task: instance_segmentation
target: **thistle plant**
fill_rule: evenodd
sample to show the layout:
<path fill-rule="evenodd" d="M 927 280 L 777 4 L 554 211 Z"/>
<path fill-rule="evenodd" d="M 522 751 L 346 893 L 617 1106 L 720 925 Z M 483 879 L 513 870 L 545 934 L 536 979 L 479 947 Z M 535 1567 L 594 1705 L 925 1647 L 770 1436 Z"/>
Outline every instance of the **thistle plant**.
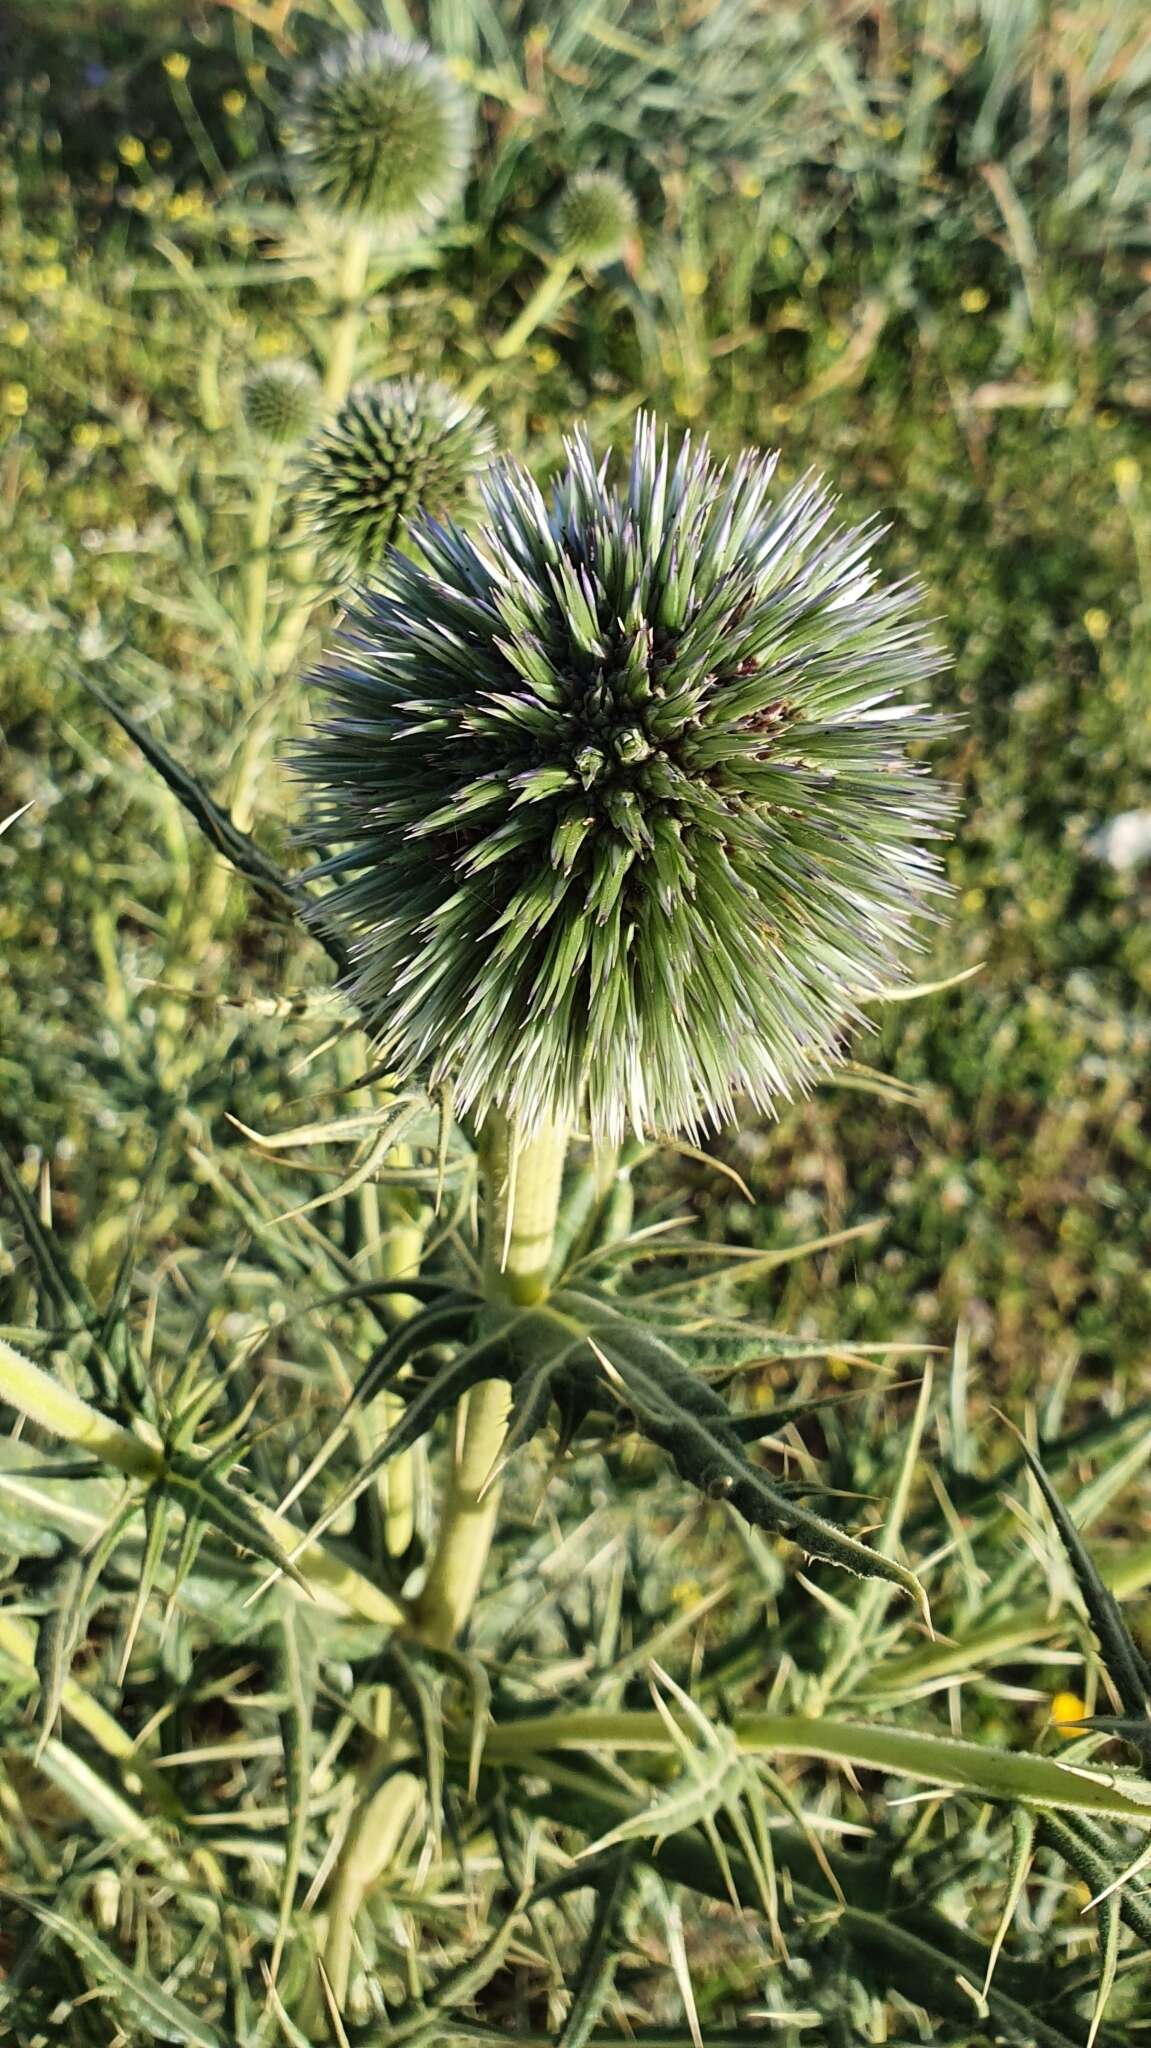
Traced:
<path fill-rule="evenodd" d="M 354 963 L 350 991 L 384 1058 L 482 1119 L 497 1110 L 528 1136 L 548 1125 L 586 1127 L 597 1142 L 619 1142 L 626 1129 L 699 1133 L 726 1120 L 737 1092 L 768 1113 L 841 1059 L 864 1002 L 900 976 L 920 915 L 941 888 L 935 845 L 949 804 L 912 752 L 939 723 L 907 694 L 942 665 L 912 584 L 880 584 L 872 561 L 876 531 L 842 524 L 825 486 L 812 478 L 774 495 L 774 458 L 748 453 L 728 471 L 686 437 L 676 459 L 644 418 L 620 488 L 577 435 L 549 503 L 522 469 L 508 463 L 482 489 L 488 523 L 475 535 L 424 521 L 412 531 L 417 560 L 391 557 L 379 588 L 358 597 L 340 648 L 314 679 L 329 706 L 296 758 L 311 793 L 310 830 L 337 849 L 319 871 L 332 881 L 323 916 L 345 935 Z"/>
<path fill-rule="evenodd" d="M 565 256 L 575 261 L 592 265 L 606 264 L 618 257 L 636 225 L 636 204 L 631 192 L 614 173 L 604 170 L 591 170 L 576 174 L 568 183 L 558 203 L 556 221 L 560 247 Z"/>
<path fill-rule="evenodd" d="M 246 425 L 254 440 L 268 450 L 275 451 L 293 447 L 307 436 L 315 420 L 319 397 L 319 383 L 311 367 L 292 358 L 277 358 L 250 369 L 241 388 L 241 410 Z"/>
<path fill-rule="evenodd" d="M 579 266 L 598 270 L 618 257 L 635 228 L 637 217 L 635 199 L 623 181 L 607 169 L 591 169 L 575 174 L 563 190 L 555 209 L 554 219 L 558 245 L 540 281 L 519 314 L 496 344 L 493 353 L 497 360 L 510 360 L 520 351 L 534 330 L 558 308 L 567 294 L 572 274 Z"/>
<path fill-rule="evenodd" d="M 328 52 L 304 80 L 288 113 L 288 144 L 302 186 L 325 211 L 402 239 L 432 226 L 460 195 L 470 160 L 471 118 L 468 102 L 445 65 L 421 43 L 403 41 L 388 32 L 370 31 L 347 39 Z"/>
<path fill-rule="evenodd" d="M 473 479 L 494 453 L 494 437 L 483 413 L 436 379 L 418 377 L 364 384 L 354 388 L 341 408 L 321 429 L 306 449 L 299 476 L 299 503 L 331 563 L 346 576 L 363 575 L 375 568 L 415 514 L 438 515 L 458 507 Z"/>

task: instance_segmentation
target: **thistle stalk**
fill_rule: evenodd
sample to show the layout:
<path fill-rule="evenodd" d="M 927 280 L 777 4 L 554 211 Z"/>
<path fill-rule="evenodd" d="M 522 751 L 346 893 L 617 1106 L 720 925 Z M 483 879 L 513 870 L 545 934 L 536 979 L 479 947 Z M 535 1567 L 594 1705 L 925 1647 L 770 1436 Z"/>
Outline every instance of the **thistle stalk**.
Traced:
<path fill-rule="evenodd" d="M 282 459 L 270 456 L 253 498 L 246 579 L 243 642 L 245 659 L 250 669 L 256 670 L 260 663 L 266 622 L 271 540 L 282 471 Z"/>
<path fill-rule="evenodd" d="M 539 325 L 557 310 L 564 297 L 575 266 L 575 259 L 562 252 L 551 261 L 540 282 L 515 319 L 495 343 L 492 352 L 496 361 L 503 362 L 515 357 Z"/>
<path fill-rule="evenodd" d="M 341 404 L 351 383 L 364 313 L 364 303 L 372 245 L 371 228 L 356 224 L 347 230 L 337 284 L 339 312 L 333 332 L 323 382 L 323 395 L 326 406 L 334 408 Z"/>
<path fill-rule="evenodd" d="M 415 1611 L 415 1624 L 425 1640 L 441 1649 L 450 1646 L 471 1612 L 482 1578 L 499 1509 L 501 1488 L 492 1478 L 506 1436 L 510 1394 L 506 1380 L 485 1381 L 470 1392 L 457 1411 L 456 1444 L 435 1554 Z M 482 1149 L 486 1218 L 484 1290 L 490 1303 L 531 1306 L 547 1296 L 568 1132 L 559 1123 L 547 1123 L 525 1140 L 499 1111 L 491 1113 L 485 1126 Z"/>

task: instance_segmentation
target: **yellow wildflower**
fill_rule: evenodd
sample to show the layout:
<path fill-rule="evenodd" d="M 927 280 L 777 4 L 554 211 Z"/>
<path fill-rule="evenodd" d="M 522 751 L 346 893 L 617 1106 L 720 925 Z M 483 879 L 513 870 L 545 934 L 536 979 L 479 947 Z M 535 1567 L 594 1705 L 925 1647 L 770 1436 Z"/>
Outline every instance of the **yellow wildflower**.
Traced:
<path fill-rule="evenodd" d="M 28 409 L 29 396 L 27 386 L 20 382 L 14 381 L 5 384 L 1 395 L 3 412 L 13 417 L 22 417 Z"/>
<path fill-rule="evenodd" d="M 233 117 L 240 115 L 247 103 L 247 98 L 245 94 L 235 89 L 230 89 L 223 95 L 221 104 L 224 112 Z"/>
<path fill-rule="evenodd" d="M 962 293 L 960 303 L 962 310 L 969 314 L 977 314 L 985 311 L 989 303 L 989 295 L 984 288 L 976 286 L 969 288 Z"/>
<path fill-rule="evenodd" d="M 145 147 L 141 139 L 133 135 L 126 135 L 119 140 L 118 152 L 121 159 L 127 166 L 137 166 L 145 159 Z"/>
<path fill-rule="evenodd" d="M 1083 624 L 1090 637 L 1097 643 L 1106 638 L 1109 632 L 1111 623 L 1110 615 L 1100 607 L 1091 607 L 1083 615 Z"/>
<path fill-rule="evenodd" d="M 190 68 L 190 59 L 183 52 L 171 52 L 164 58 L 163 63 L 164 68 L 169 77 L 178 81 L 184 80 L 187 76 Z"/>
<path fill-rule="evenodd" d="M 1051 1705 L 1051 1722 L 1065 1739 L 1074 1739 L 1078 1731 L 1075 1725 L 1084 1719 L 1088 1711 L 1085 1702 L 1077 1695 L 1068 1691 L 1061 1691 L 1054 1696 Z"/>

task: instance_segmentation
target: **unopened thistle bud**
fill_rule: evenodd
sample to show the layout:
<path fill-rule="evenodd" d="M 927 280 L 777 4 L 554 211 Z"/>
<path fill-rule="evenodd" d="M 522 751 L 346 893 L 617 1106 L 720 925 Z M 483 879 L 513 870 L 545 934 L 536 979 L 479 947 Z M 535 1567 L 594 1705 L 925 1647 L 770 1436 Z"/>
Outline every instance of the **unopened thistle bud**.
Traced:
<path fill-rule="evenodd" d="M 472 120 L 468 101 L 444 64 L 420 42 L 406 42 L 386 32 L 372 31 L 348 38 L 308 74 L 290 110 L 286 127 L 289 151 L 297 159 L 302 183 L 327 211 L 381 229 L 397 240 L 431 227 L 462 192 L 470 159 Z"/>
<path fill-rule="evenodd" d="M 350 578 L 376 569 L 409 520 L 418 514 L 439 515 L 458 507 L 476 473 L 492 459 L 494 440 L 484 413 L 434 379 L 412 378 L 359 385 L 306 449 L 299 476 L 299 501 L 334 567 Z"/>
<path fill-rule="evenodd" d="M 248 372 L 241 389 L 241 409 L 245 423 L 253 437 L 270 448 L 289 448 L 304 439 L 313 425 L 318 408 L 319 386 L 317 377 L 308 365 L 288 358 L 280 358 L 256 366 Z"/>
<path fill-rule="evenodd" d="M 605 265 L 619 256 L 636 225 L 636 207 L 632 194 L 619 178 L 609 171 L 594 170 L 576 174 L 566 186 L 557 207 L 556 226 L 562 252 L 576 261 L 591 265 Z"/>
<path fill-rule="evenodd" d="M 767 1111 L 839 1060 L 864 1001 L 897 980 L 920 913 L 942 886 L 934 847 L 951 805 L 909 751 L 941 725 L 906 694 L 943 665 L 911 584 L 879 582 L 872 560 L 876 529 L 844 526 L 824 485 L 810 478 L 774 495 L 774 458 L 749 451 L 728 471 L 687 437 L 674 461 L 650 419 L 641 419 L 625 480 L 616 489 L 579 435 L 548 502 L 521 467 L 504 464 L 485 485 L 486 525 L 473 536 L 452 524 L 417 528 L 418 561 L 392 554 L 381 586 L 360 597 L 341 649 L 315 679 L 329 707 L 298 757 L 311 793 L 310 832 L 331 848 L 323 920 L 343 931 L 355 960 L 350 992 L 389 1063 L 432 1084 L 450 1083 L 461 1109 L 502 1109 L 527 1130 L 550 1117 L 613 1140 L 627 1128 L 698 1132 L 725 1119 L 736 1091 Z"/>

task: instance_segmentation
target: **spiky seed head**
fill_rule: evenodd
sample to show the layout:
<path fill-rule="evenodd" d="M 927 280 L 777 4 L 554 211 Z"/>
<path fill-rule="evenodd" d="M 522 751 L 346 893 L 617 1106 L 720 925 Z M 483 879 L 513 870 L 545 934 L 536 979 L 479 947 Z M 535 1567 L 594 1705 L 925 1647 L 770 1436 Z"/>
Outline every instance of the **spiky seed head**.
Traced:
<path fill-rule="evenodd" d="M 256 366 L 249 371 L 241 387 L 241 409 L 245 423 L 254 438 L 272 448 L 291 447 L 304 439 L 312 426 L 318 409 L 319 389 L 318 379 L 309 365 L 289 358 L 278 358 Z"/>
<path fill-rule="evenodd" d="M 328 211 L 386 230 L 399 239 L 432 226 L 462 192 L 470 159 L 472 124 L 470 104 L 443 62 L 419 42 L 407 42 L 380 30 L 350 37 L 326 55 L 306 77 L 290 109 L 286 129 L 289 149 L 313 198 Z"/>
<path fill-rule="evenodd" d="M 574 260 L 597 265 L 607 264 L 620 254 L 636 223 L 636 206 L 632 194 L 616 175 L 604 169 L 577 173 L 567 184 L 558 204 L 556 222 L 561 250 Z"/>
<path fill-rule="evenodd" d="M 951 804 L 910 751 L 941 724 L 905 694 L 943 665 L 910 583 L 880 583 L 872 559 L 877 529 L 844 525 L 820 480 L 773 491 L 774 457 L 748 451 L 729 471 L 686 437 L 675 459 L 645 417 L 618 489 L 578 434 L 549 503 L 518 465 L 502 464 L 483 489 L 487 519 L 479 533 L 422 523 L 416 561 L 392 555 L 383 584 L 359 598 L 340 648 L 315 678 L 328 711 L 300 748 L 298 767 L 310 788 L 309 833 L 336 851 L 315 871 L 332 882 L 322 912 L 350 942 L 353 996 L 389 1064 L 451 1088 L 463 1109 L 501 1108 L 528 1129 L 554 1116 L 612 1140 L 629 1128 L 697 1132 L 726 1118 L 735 1090 L 767 1112 L 839 1059 L 864 1000 L 897 980 L 920 912 L 942 885 L 934 849 Z"/>
<path fill-rule="evenodd" d="M 378 566 L 407 523 L 419 513 L 437 515 L 458 507 L 476 473 L 493 458 L 494 439 L 485 414 L 437 379 L 414 377 L 359 385 L 304 452 L 299 479 L 300 503 L 334 567 L 348 577 L 363 575 Z"/>

